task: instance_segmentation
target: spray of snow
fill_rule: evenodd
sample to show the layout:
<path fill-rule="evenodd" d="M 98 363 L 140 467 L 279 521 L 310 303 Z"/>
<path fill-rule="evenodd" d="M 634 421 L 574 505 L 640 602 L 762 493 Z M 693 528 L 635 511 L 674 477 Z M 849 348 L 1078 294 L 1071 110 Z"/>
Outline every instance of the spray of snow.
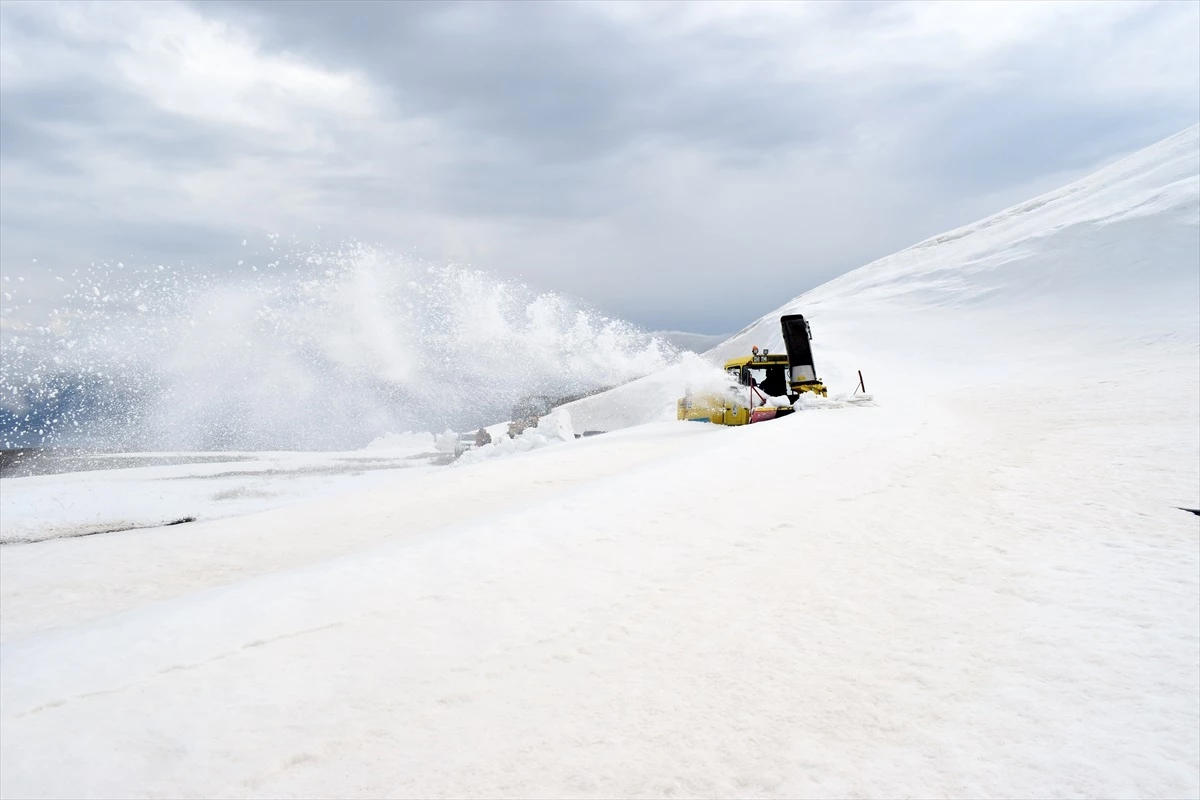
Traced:
<path fill-rule="evenodd" d="M 372 440 L 364 449 L 370 451 L 374 450 L 383 451 L 401 450 L 406 451 L 429 451 L 435 448 L 435 438 L 433 434 L 421 432 L 407 431 L 403 433 L 389 433 Z"/>
<path fill-rule="evenodd" d="M 320 449 L 360 447 L 391 431 L 467 428 L 506 419 L 513 405 L 527 394 L 570 395 L 622 383 L 672 364 L 679 356 L 676 347 L 623 321 L 609 318 L 569 298 L 457 266 L 431 266 L 357 244 L 335 252 L 296 251 L 273 260 L 260 272 L 215 275 L 161 265 L 141 269 L 99 264 L 71 275 L 62 303 L 49 324 L 37 330 L 8 332 L 0 377 L 0 429 L 9 445 L 71 444 L 142 449 Z"/>

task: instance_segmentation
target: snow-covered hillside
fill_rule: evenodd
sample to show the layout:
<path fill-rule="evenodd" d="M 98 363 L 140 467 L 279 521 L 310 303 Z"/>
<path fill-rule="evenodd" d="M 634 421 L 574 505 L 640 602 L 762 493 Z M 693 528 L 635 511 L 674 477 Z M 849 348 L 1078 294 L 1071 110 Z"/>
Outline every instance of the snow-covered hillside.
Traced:
<path fill-rule="evenodd" d="M 837 347 L 849 337 L 876 344 L 866 331 L 892 341 L 910 334 L 897 326 L 908 321 L 918 332 L 931 331 L 934 349 L 946 344 L 944 318 L 963 323 L 952 332 L 956 340 L 986 330 L 1004 337 L 998 344 L 1012 366 L 1039 359 L 1040 353 L 1014 352 L 1021 344 L 1042 341 L 1062 347 L 1081 344 L 1084 351 L 1108 334 L 1141 336 L 1161 332 L 1193 342 L 1200 319 L 1196 302 L 1200 287 L 1200 249 L 1196 230 L 1200 218 L 1199 127 L 1194 127 L 1071 185 L 1013 207 L 974 224 L 945 233 L 835 279 L 764 316 L 714 350 L 718 356 L 743 352 L 752 343 L 777 348 L 782 346 L 778 323 L 780 314 L 802 312 L 809 316 L 828 344 Z M 851 381 L 837 357 L 825 357 L 835 381 Z M 894 331 L 876 331 L 882 318 L 891 314 Z M 937 325 L 923 325 L 917 316 L 935 314 Z M 892 349 L 905 349 L 903 341 L 893 341 Z M 971 355 L 955 347 L 966 363 Z M 914 350 L 931 343 L 913 341 Z"/>
<path fill-rule="evenodd" d="M 1200 282 L 1198 127 L 1194 127 L 1068 186 L 928 240 L 842 276 L 774 309 L 708 353 L 712 362 L 747 353 L 752 344 L 781 352 L 780 315 L 803 312 L 812 322 L 817 369 L 833 392 L 851 392 L 862 369 L 872 390 L 896 396 L 927 380 L 960 384 L 964 371 L 988 373 L 1029 368 L 1072 369 L 1082 359 L 1107 357 L 1102 349 L 1160 335 L 1189 351 L 1198 337 Z M 571 406 L 579 424 L 586 427 L 620 426 L 674 417 L 674 402 L 683 385 L 707 379 L 690 359 L 679 368 L 636 381 L 603 398 L 587 399 Z M 1097 367 L 1111 380 L 1111 367 Z"/>
<path fill-rule="evenodd" d="M 569 406 L 577 429 L 639 425 L 553 447 L 439 469 L 408 470 L 385 486 L 226 520 L 4 547 L 0 553 L 0 795 L 13 796 L 818 796 L 1193 797 L 1200 794 L 1200 518 L 1179 509 L 1200 507 L 1200 128 L 1190 129 L 1077 183 L 847 274 L 769 313 L 708 355 L 714 360 L 756 345 L 779 349 L 778 315 L 797 310 L 811 317 L 818 370 L 835 394 L 850 390 L 861 368 L 875 405 L 848 407 L 836 402 L 743 430 L 672 421 L 681 384 L 713 380 L 714 367 L 699 360 Z"/>

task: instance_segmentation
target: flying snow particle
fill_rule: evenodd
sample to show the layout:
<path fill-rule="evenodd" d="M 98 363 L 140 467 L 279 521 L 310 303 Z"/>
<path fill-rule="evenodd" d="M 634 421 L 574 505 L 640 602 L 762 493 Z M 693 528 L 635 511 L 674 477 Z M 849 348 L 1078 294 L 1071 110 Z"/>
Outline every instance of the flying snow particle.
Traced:
<path fill-rule="evenodd" d="M 239 266 L 243 265 L 244 261 L 242 260 L 238 260 L 237 263 L 238 267 Z"/>
<path fill-rule="evenodd" d="M 241 243 L 241 244 L 244 248 L 247 244 L 247 239 L 243 239 Z"/>

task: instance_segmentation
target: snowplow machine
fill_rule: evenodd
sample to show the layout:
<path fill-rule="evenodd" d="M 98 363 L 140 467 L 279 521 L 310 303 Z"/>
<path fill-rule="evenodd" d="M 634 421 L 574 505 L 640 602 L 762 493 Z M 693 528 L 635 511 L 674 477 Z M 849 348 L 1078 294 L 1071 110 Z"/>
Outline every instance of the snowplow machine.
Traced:
<path fill-rule="evenodd" d="M 754 346 L 750 355 L 730 359 L 724 363 L 724 369 L 737 384 L 737 392 L 693 394 L 689 391 L 678 400 L 677 419 L 734 426 L 764 421 L 794 413 L 796 403 L 802 393 L 827 396 L 827 389 L 817 377 L 811 347 L 811 327 L 801 314 L 781 316 L 781 325 L 786 354 L 772 353 Z"/>

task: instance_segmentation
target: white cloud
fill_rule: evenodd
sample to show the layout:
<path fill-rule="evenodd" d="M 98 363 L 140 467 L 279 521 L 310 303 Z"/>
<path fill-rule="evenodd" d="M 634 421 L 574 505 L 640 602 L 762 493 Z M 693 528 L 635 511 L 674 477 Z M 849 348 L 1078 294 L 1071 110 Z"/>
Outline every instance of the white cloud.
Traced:
<path fill-rule="evenodd" d="M 1177 91 L 1198 86 L 1196 30 L 1200 27 L 1200 4 L 1139 0 L 1068 0 L 1016 3 L 1006 0 L 977 0 L 969 3 L 904 2 L 844 4 L 818 2 L 653 4 L 608 2 L 587 6 L 593 12 L 642 29 L 642 34 L 666 45 L 703 47 L 713 33 L 754 44 L 736 59 L 697 59 L 700 71 L 714 74 L 759 74 L 778 79 L 844 81 L 839 87 L 849 94 L 930 80 L 979 88 L 1022 74 L 1036 65 L 1013 58 L 1032 54 L 1039 60 L 1060 58 L 1074 69 L 1054 75 L 1075 85 L 1138 91 Z"/>
<path fill-rule="evenodd" d="M 270 136 L 270 142 L 282 148 L 300 150 L 332 146 L 323 135 L 325 128 L 347 125 L 362 126 L 380 118 L 386 102 L 365 77 L 350 70 L 333 70 L 314 65 L 288 54 L 266 53 L 249 34 L 221 21 L 206 18 L 191 7 L 176 2 L 50 3 L 21 7 L 21 12 L 56 30 L 59 35 L 48 49 L 45 42 L 14 36 L 6 25 L 4 41 L 6 54 L 4 88 L 8 90 L 70 79 L 99 79 L 119 89 L 137 94 L 155 109 L 206 124 L 244 128 Z"/>
<path fill-rule="evenodd" d="M 1200 110 L 1200 3 L 629 3 L 332 7 L 308 29 L 283 30 L 322 6 L 251 4 L 230 15 L 206 3 L 5 3 L 0 19 L 3 231 L 0 258 L 7 266 L 37 255 L 46 266 L 152 251 L 185 260 L 206 254 L 168 233 L 173 224 L 222 233 L 234 245 L 255 228 L 376 240 L 435 258 L 459 259 L 589 297 L 656 327 L 736 327 L 766 292 L 790 297 L 809 283 L 1020 199 L 1028 188 L 1077 174 L 1095 163 L 1191 124 Z M 731 295 L 723 276 L 750 265 L 756 280 Z"/>

